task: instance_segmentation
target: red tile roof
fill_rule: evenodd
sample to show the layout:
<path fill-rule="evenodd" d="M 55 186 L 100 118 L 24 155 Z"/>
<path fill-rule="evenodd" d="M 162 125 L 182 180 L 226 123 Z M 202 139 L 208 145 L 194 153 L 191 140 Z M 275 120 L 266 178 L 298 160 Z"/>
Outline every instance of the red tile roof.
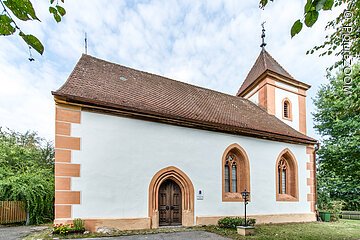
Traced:
<path fill-rule="evenodd" d="M 254 82 L 267 70 L 269 70 L 278 74 L 294 80 L 296 81 L 275 59 L 263 48 L 255 63 L 249 72 L 245 80 L 238 91 L 237 96 L 238 96 L 244 91 Z"/>
<path fill-rule="evenodd" d="M 195 86 L 167 78 L 98 59 L 88 55 L 83 55 L 63 86 L 52 94 L 58 98 L 71 102 L 88 106 L 99 107 L 125 112 L 151 120 L 204 129 L 275 140 L 280 141 L 302 143 L 315 143 L 315 140 L 295 130 L 253 103 L 246 99 Z"/>

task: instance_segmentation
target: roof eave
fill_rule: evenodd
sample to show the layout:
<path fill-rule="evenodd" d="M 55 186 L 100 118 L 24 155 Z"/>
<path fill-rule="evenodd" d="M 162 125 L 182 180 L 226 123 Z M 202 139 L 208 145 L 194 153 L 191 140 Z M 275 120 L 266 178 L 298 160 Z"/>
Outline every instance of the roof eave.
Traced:
<path fill-rule="evenodd" d="M 301 144 L 314 144 L 318 141 L 309 137 L 305 138 L 300 138 L 279 134 L 257 130 L 249 128 L 236 127 L 222 124 L 217 124 L 209 122 L 196 121 L 194 120 L 175 116 L 162 114 L 161 115 L 155 112 L 146 111 L 113 104 L 102 102 L 96 100 L 86 99 L 61 93 L 57 91 L 51 91 L 56 101 L 54 102 L 74 105 L 82 107 L 85 109 L 94 110 L 111 113 L 116 115 L 120 115 L 152 121 L 157 121 L 170 124 L 207 130 L 216 131 L 259 138 L 264 139 L 283 142 Z"/>
<path fill-rule="evenodd" d="M 262 74 L 246 88 L 240 91 L 235 95 L 239 97 L 244 97 L 245 95 L 251 91 L 264 79 L 268 76 L 274 77 L 277 80 L 284 83 L 289 83 L 306 91 L 307 90 L 311 88 L 311 85 L 304 83 L 293 78 L 290 78 L 286 76 L 279 74 L 278 73 L 268 69 L 262 73 Z"/>

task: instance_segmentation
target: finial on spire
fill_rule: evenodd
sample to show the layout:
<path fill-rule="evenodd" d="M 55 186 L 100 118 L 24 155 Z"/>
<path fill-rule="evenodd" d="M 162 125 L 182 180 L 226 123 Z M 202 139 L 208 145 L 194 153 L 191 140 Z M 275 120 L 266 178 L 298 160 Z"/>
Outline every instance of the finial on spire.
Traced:
<path fill-rule="evenodd" d="M 261 24 L 262 28 L 262 35 L 261 36 L 262 40 L 262 44 L 259 46 L 262 47 L 263 50 L 267 44 L 265 42 L 265 29 L 264 25 L 266 22 L 265 21 Z"/>

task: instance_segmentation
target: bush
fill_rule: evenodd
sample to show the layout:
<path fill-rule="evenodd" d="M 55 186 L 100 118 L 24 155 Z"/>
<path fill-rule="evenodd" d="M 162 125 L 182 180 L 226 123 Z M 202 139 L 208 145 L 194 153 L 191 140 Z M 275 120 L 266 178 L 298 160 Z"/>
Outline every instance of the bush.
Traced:
<path fill-rule="evenodd" d="M 73 224 L 73 228 L 77 231 L 85 231 L 84 221 L 82 219 L 76 218 L 78 219 L 74 219 Z"/>
<path fill-rule="evenodd" d="M 54 190 L 54 150 L 51 143 L 38 137 L 37 133 L 33 132 L 20 133 L 10 130 L 5 130 L 0 127 L 0 201 L 23 201 L 29 214 L 29 224 L 38 224 L 51 221 L 53 220 Z"/>
<path fill-rule="evenodd" d="M 332 207 L 330 211 L 331 213 L 331 221 L 338 221 L 340 217 L 341 211 L 343 207 L 344 204 L 343 201 L 333 201 L 332 203 Z"/>
<path fill-rule="evenodd" d="M 344 202 L 342 201 L 330 201 L 326 204 L 323 204 L 322 207 L 321 211 L 323 211 L 331 213 L 331 221 L 338 221 L 340 217 L 341 212 L 344 205 Z"/>
<path fill-rule="evenodd" d="M 55 224 L 53 228 L 53 234 L 57 234 L 64 235 L 76 233 L 83 233 L 85 232 L 84 221 L 80 219 L 74 219 L 73 224 Z"/>
<path fill-rule="evenodd" d="M 240 217 L 227 217 L 220 219 L 218 222 L 218 226 L 222 228 L 229 228 L 236 229 L 237 226 L 244 226 L 245 224 L 245 219 Z M 247 220 L 246 221 L 248 226 L 254 226 L 256 222 L 256 219 L 251 218 L 247 218 Z"/>

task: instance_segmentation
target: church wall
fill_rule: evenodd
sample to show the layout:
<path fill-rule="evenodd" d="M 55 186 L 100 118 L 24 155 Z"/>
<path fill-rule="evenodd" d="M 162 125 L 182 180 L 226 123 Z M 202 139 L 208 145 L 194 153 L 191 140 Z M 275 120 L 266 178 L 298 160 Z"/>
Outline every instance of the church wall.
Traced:
<path fill-rule="evenodd" d="M 250 163 L 251 201 L 248 206 L 248 215 L 296 214 L 311 213 L 310 204 L 307 200 L 307 195 L 310 191 L 306 181 L 308 176 L 306 163 L 309 158 L 306 153 L 306 146 L 276 142 L 222 133 L 188 128 L 84 111 L 81 111 L 81 124 L 75 124 L 71 125 L 72 136 L 81 138 L 80 146 L 81 150 L 72 152 L 72 164 L 80 164 L 80 176 L 71 180 L 71 191 L 80 191 L 80 204 L 72 205 L 72 218 L 97 219 L 138 218 L 142 219 L 148 217 L 148 194 L 150 182 L 155 173 L 168 166 L 175 166 L 184 172 L 192 181 L 195 191 L 195 217 L 203 217 L 237 215 L 242 215 L 244 207 L 243 202 L 222 202 L 222 156 L 225 149 L 231 144 L 236 143 L 246 150 Z M 286 148 L 290 149 L 298 161 L 299 202 L 276 202 L 275 169 L 276 160 L 280 152 Z M 196 200 L 197 190 L 202 190 L 204 194 L 204 200 Z"/>
<path fill-rule="evenodd" d="M 249 98 L 247 99 L 249 100 L 256 104 L 257 106 L 259 103 L 259 93 L 257 92 L 254 94 Z M 246 96 L 245 98 L 247 98 Z"/>
<path fill-rule="evenodd" d="M 293 128 L 299 131 L 299 98 L 297 94 L 279 88 L 275 88 L 275 107 L 276 117 L 277 117 L 284 122 L 289 125 Z M 287 98 L 289 99 L 291 103 L 292 115 L 292 120 L 288 120 L 283 118 L 282 113 L 283 115 L 283 101 L 286 97 Z M 289 88 L 292 86 L 288 86 Z"/>

